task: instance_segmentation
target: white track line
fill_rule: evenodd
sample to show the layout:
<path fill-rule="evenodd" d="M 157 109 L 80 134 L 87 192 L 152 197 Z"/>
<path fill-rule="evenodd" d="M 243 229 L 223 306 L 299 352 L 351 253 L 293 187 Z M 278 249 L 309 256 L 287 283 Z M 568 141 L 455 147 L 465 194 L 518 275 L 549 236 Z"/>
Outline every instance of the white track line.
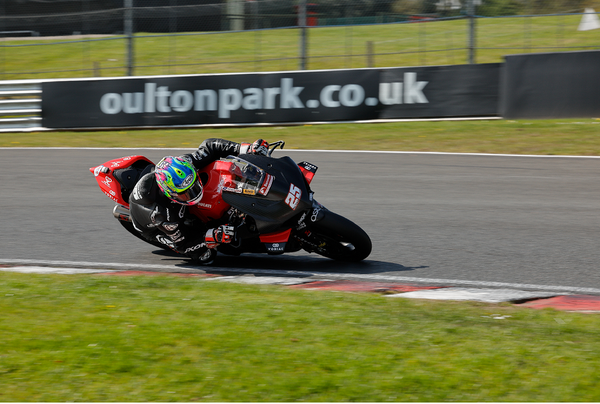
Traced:
<path fill-rule="evenodd" d="M 284 149 L 282 153 L 293 152 L 328 153 L 354 153 L 377 154 L 408 154 L 431 155 L 446 155 L 469 156 L 500 157 L 515 157 L 538 158 L 573 158 L 596 159 L 600 159 L 600 156 L 559 155 L 536 155 L 514 154 L 473 153 L 445 152 L 402 151 L 383 151 L 361 150 L 322 150 L 300 149 Z M 174 150 L 195 150 L 195 147 L 165 148 L 155 148 L 147 147 L 143 148 L 125 147 L 115 147 L 111 148 L 95 147 L 0 147 L 0 150 L 159 150 L 167 151 Z"/>
<path fill-rule="evenodd" d="M 600 289 L 579 287 L 543 285 L 497 282 L 460 280 L 431 278 L 424 278 L 388 275 L 319 272 L 307 270 L 299 271 L 232 268 L 185 266 L 145 264 L 107 263 L 72 261 L 53 261 L 18 259 L 0 259 L 0 264 L 25 265 L 35 265 L 65 267 L 102 268 L 122 270 L 158 270 L 174 272 L 188 272 L 192 271 L 213 272 L 226 272 L 288 276 L 314 276 L 319 278 L 336 279 L 355 279 L 364 281 L 385 282 L 403 282 L 422 283 L 449 286 L 466 286 L 507 288 L 539 290 L 559 292 L 564 294 L 577 293 L 600 294 Z"/>

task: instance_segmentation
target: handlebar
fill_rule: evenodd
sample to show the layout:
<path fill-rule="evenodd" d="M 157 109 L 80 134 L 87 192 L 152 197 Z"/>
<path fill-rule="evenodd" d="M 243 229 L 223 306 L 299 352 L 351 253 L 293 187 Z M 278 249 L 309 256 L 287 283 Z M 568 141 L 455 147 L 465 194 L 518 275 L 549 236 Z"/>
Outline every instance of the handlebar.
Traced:
<path fill-rule="evenodd" d="M 280 140 L 272 143 L 270 143 L 269 148 L 268 155 L 270 158 L 275 149 L 279 148 L 283 149 L 285 144 L 285 141 Z"/>

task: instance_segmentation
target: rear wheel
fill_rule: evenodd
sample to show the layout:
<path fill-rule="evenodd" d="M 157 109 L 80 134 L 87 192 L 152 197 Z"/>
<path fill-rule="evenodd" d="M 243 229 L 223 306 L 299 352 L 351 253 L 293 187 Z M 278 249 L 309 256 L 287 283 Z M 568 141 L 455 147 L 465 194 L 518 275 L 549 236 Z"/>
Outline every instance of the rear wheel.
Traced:
<path fill-rule="evenodd" d="M 364 230 L 351 221 L 339 215 L 326 210 L 324 217 L 316 223 L 312 223 L 310 227 L 311 234 L 305 249 L 310 252 L 314 251 L 319 254 L 332 259 L 349 262 L 358 262 L 368 257 L 372 249 L 372 244 L 370 238 Z"/>

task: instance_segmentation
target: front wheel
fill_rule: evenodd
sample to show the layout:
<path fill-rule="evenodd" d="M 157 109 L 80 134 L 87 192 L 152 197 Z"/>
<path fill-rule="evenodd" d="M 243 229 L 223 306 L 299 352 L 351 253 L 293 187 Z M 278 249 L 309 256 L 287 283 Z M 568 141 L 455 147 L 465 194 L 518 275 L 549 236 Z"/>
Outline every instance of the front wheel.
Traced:
<path fill-rule="evenodd" d="M 315 252 L 326 257 L 340 261 L 353 262 L 358 262 L 368 257 L 372 249 L 372 244 L 370 238 L 364 230 L 351 221 L 341 216 L 330 211 L 326 211 L 322 219 L 317 222 L 310 225 L 310 234 L 307 240 L 301 240 L 304 249 L 310 252 Z"/>

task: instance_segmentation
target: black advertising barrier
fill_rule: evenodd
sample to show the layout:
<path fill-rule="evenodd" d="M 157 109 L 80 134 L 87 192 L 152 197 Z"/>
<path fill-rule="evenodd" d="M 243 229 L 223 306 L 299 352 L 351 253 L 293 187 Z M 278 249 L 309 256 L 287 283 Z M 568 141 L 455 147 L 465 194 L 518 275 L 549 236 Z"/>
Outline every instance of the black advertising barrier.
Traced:
<path fill-rule="evenodd" d="M 379 98 L 383 105 L 380 116 L 381 119 L 487 116 L 494 116 L 498 115 L 499 83 L 501 64 L 479 64 L 475 65 L 461 65 L 426 67 L 388 69 L 382 70 Z"/>
<path fill-rule="evenodd" d="M 257 74 L 230 74 L 133 78 L 105 80 L 73 80 L 46 82 L 42 83 L 42 123 L 44 127 L 53 128 L 104 127 L 180 125 L 270 123 L 376 119 L 378 115 L 378 104 L 377 99 L 379 72 L 375 70 L 341 70 L 334 71 L 300 72 Z"/>
<path fill-rule="evenodd" d="M 42 84 L 42 126 L 49 128 L 127 127 L 183 125 L 350 121 L 430 117 L 497 116 L 500 64 L 454 66 L 266 73 L 232 74 L 48 81 Z"/>
<path fill-rule="evenodd" d="M 600 117 L 600 51 L 582 51 L 575 52 L 516 55 L 507 56 L 502 80 L 502 94 L 500 104 L 500 111 L 503 118 L 512 119 L 574 118 L 595 117 Z"/>

